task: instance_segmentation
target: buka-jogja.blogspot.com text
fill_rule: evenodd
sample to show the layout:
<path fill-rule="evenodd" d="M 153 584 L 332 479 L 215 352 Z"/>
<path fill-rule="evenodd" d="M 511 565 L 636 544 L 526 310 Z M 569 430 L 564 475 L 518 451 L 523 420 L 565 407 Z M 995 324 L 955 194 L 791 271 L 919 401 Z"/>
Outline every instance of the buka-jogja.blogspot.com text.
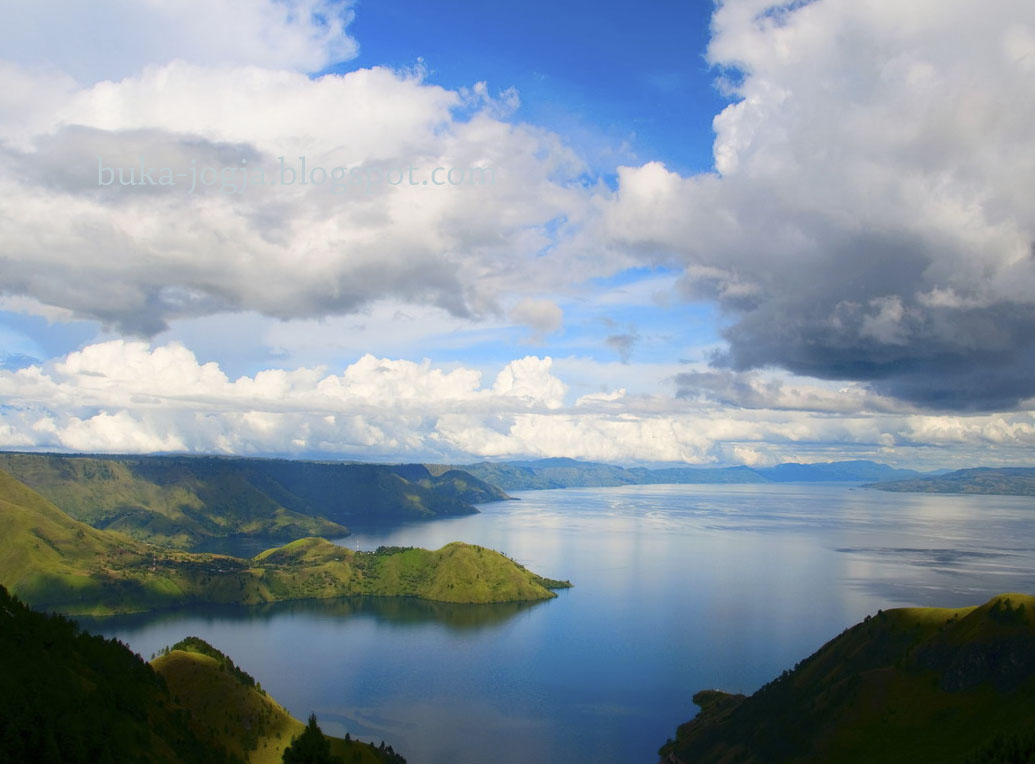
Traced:
<path fill-rule="evenodd" d="M 371 193 L 379 187 L 428 187 L 487 186 L 495 185 L 497 181 L 495 168 L 490 166 L 424 168 L 411 165 L 394 167 L 363 165 L 329 167 L 309 162 L 304 155 L 291 160 L 277 156 L 277 164 L 270 168 L 241 159 L 239 164 L 218 166 L 191 160 L 189 165 L 178 167 L 153 165 L 139 159 L 132 163 L 116 163 L 97 156 L 97 185 L 103 187 L 179 187 L 190 193 L 211 189 L 233 194 L 242 193 L 250 188 L 304 186 L 323 188 L 332 193 Z"/>

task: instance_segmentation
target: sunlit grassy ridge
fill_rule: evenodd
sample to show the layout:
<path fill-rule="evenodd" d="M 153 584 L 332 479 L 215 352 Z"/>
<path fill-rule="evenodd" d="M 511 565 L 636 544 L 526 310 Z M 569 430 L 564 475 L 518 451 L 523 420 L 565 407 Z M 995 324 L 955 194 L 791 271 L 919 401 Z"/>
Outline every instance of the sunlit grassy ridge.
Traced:
<path fill-rule="evenodd" d="M 263 691 L 257 682 L 216 649 L 197 638 L 187 638 L 164 652 L 149 665 L 119 642 L 87 634 L 66 618 L 34 612 L 0 585 L 0 761 L 85 764 L 280 764 L 284 750 L 304 726 Z M 400 764 L 404 760 L 387 749 L 356 741 L 331 739 L 332 751 L 347 764 Z"/>
<path fill-rule="evenodd" d="M 165 682 L 176 703 L 187 711 L 191 729 L 198 737 L 216 747 L 221 747 L 250 764 L 280 764 L 284 750 L 305 726 L 273 699 L 247 674 L 236 667 L 228 657 L 198 638 L 188 638 L 173 646 L 150 662 Z M 371 744 L 352 740 L 332 739 L 332 751 L 349 764 L 380 764 L 388 758 Z"/>
<path fill-rule="evenodd" d="M 137 539 L 186 549 L 204 539 L 240 535 L 254 535 L 272 538 L 295 538 L 308 535 L 344 536 L 348 529 L 338 523 L 288 509 L 279 502 L 275 491 L 219 460 L 132 458 L 101 458 L 0 452 L 0 467 L 41 494 L 72 517 L 97 528 L 127 533 Z"/>
<path fill-rule="evenodd" d="M 68 613 L 101 614 L 134 612 L 194 603 L 253 604 L 283 600 L 361 595 L 411 596 L 457 603 L 477 603 L 540 600 L 556 596 L 550 589 L 570 584 L 540 577 L 495 551 L 456 542 L 436 551 L 409 549 L 363 553 L 340 547 L 320 538 L 305 538 L 265 552 L 250 560 L 220 555 L 190 553 L 156 547 L 114 532 L 101 531 L 72 519 L 48 501 L 7 474 L 0 472 L 0 582 L 34 606 Z"/>
<path fill-rule="evenodd" d="M 188 723 L 187 713 L 174 699 L 161 678 L 149 666 L 120 643 L 83 633 L 69 619 L 33 612 L 0 586 L 0 762 L 59 762 L 63 764 L 121 764 L 128 761 L 144 764 L 230 764 L 241 760 L 227 754 L 222 745 L 198 736 Z"/>
<path fill-rule="evenodd" d="M 989 753 L 996 737 L 1004 734 L 1007 740 L 1022 739 L 1035 725 L 1035 597 L 1019 594 L 1000 595 L 981 606 L 959 609 L 909 608 L 884 611 L 847 630 L 797 666 L 748 698 L 712 691 L 698 693 L 693 700 L 703 708 L 697 718 L 679 727 L 676 738 L 661 749 L 662 762 L 706 764 L 710 762 L 929 762 L 1008 761 Z"/>

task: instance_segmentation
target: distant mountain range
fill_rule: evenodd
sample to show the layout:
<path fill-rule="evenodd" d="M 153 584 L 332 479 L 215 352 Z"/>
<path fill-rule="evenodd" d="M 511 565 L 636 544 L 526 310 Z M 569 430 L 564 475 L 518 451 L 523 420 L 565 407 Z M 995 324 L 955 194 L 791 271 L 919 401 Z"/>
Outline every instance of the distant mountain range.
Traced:
<path fill-rule="evenodd" d="M 922 477 L 885 483 L 877 483 L 867 486 L 886 491 L 936 493 L 1012 495 L 1035 496 L 1035 468 L 982 468 L 966 469 L 936 476 Z"/>
<path fill-rule="evenodd" d="M 427 465 L 432 474 L 445 474 L 450 470 L 460 470 L 504 491 L 656 484 L 732 484 L 810 482 L 870 482 L 899 480 L 925 476 L 922 472 L 893 468 L 884 464 L 864 460 L 809 464 L 787 463 L 767 468 L 754 468 L 743 466 L 716 468 L 673 467 L 656 469 L 640 468 L 627 468 L 566 458 L 550 458 L 531 461 L 485 462 L 457 466 Z"/>
<path fill-rule="evenodd" d="M 919 762 L 971 764 L 1002 764 L 1035 761 L 1035 598 L 1021 594 L 1000 595 L 981 606 L 951 610 L 936 608 L 906 608 L 881 612 L 850 628 L 749 697 L 710 690 L 697 693 L 693 701 L 702 708 L 696 718 L 684 724 L 660 750 L 661 764 L 774 764 L 793 761 L 799 764 L 871 764 L 912 764 Z"/>

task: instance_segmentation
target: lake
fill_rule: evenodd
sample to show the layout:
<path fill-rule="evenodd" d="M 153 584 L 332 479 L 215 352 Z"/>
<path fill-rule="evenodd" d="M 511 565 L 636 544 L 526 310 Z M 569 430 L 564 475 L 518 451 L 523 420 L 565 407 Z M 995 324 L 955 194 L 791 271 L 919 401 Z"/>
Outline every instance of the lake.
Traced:
<path fill-rule="evenodd" d="M 571 580 L 576 587 L 545 603 L 463 607 L 405 599 L 353 598 L 246 608 L 210 608 L 81 621 L 90 630 L 121 639 L 145 657 L 191 633 L 203 638 L 228 654 L 301 720 L 314 710 L 327 733 L 389 742 L 413 764 L 528 764 L 532 762 L 585 762 L 593 764 L 654 764 L 657 748 L 697 711 L 689 699 L 698 689 L 713 688 L 750 693 L 869 613 L 901 605 L 963 606 L 1009 591 L 1035 593 L 1035 502 L 1032 498 L 886 493 L 842 485 L 649 486 L 521 492 L 518 501 L 484 505 L 478 515 L 355 533 L 339 543 L 366 550 L 384 544 L 436 547 L 457 539 L 501 550 L 542 575 Z"/>

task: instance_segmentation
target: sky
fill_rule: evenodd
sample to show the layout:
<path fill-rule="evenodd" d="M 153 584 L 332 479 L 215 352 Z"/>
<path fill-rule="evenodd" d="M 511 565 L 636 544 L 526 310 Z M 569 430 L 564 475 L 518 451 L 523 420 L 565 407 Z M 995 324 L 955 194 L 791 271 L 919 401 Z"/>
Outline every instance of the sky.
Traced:
<path fill-rule="evenodd" d="M 179 452 L 451 463 L 560 456 L 624 464 L 754 465 L 863 458 L 920 469 L 1035 463 L 1035 141 L 1035 6 L 1025 0 L 979 4 L 962 0 L 738 0 L 647 3 L 531 0 L 520 4 L 401 0 L 102 0 L 89 4 L 42 0 L 8 7 L 0 37 L 0 449 L 84 452 Z"/>

